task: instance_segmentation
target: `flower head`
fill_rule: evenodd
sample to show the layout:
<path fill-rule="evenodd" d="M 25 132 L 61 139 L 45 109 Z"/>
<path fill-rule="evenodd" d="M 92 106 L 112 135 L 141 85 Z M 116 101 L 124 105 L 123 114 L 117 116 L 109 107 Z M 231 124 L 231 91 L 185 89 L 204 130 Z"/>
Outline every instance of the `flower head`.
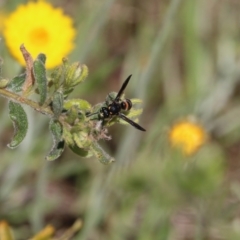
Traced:
<path fill-rule="evenodd" d="M 13 56 L 23 65 L 25 64 L 24 60 L 19 49 L 20 45 L 24 44 L 34 58 L 41 52 L 47 55 L 46 68 L 52 68 L 62 63 L 62 58 L 66 56 L 74 47 L 73 41 L 76 33 L 74 28 L 72 19 L 64 14 L 61 8 L 55 8 L 47 2 L 40 0 L 36 2 L 30 2 L 24 5 L 20 5 L 17 9 L 8 16 L 5 21 L 3 34 L 5 38 L 6 44 Z"/>
<path fill-rule="evenodd" d="M 206 141 L 207 137 L 207 135 L 203 127 L 196 123 L 192 121 L 188 120 L 183 120 L 174 124 L 171 129 L 169 133 L 169 139 L 172 146 L 180 148 L 183 152 L 183 153 L 187 155 L 191 155 L 197 151 Z"/>

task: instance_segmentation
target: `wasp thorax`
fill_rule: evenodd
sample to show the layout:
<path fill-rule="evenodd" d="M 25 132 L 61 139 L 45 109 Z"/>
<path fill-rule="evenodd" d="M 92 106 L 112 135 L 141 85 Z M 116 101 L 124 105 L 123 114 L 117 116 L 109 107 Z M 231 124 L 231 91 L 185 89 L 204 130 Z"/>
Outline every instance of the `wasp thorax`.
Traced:
<path fill-rule="evenodd" d="M 100 117 L 103 118 L 108 118 L 109 116 L 109 111 L 106 107 L 102 107 L 99 112 Z"/>
<path fill-rule="evenodd" d="M 111 103 L 113 104 L 110 104 L 108 108 L 110 113 L 110 114 L 114 115 L 120 112 L 121 108 L 120 104 L 116 103 Z"/>

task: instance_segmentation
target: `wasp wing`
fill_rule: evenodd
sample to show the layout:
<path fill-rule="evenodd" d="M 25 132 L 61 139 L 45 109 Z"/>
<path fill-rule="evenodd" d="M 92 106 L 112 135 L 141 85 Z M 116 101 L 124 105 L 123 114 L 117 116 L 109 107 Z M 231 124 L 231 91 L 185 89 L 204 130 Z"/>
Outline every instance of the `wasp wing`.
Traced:
<path fill-rule="evenodd" d="M 132 75 L 129 75 L 128 77 L 123 84 L 117 95 L 114 100 L 117 101 L 119 100 L 123 93 L 126 87 L 127 86 L 130 79 Z"/>
<path fill-rule="evenodd" d="M 137 129 L 142 131 L 146 131 L 146 130 L 135 122 L 125 116 L 124 114 L 120 113 L 118 114 L 119 118 L 120 118 L 127 122 Z"/>

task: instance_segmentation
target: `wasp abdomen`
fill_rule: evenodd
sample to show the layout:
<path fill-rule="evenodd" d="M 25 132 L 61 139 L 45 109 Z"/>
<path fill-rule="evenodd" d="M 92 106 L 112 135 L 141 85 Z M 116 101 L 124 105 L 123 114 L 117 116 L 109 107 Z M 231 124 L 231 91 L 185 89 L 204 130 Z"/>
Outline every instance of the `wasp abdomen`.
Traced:
<path fill-rule="evenodd" d="M 126 99 L 122 101 L 121 104 L 121 108 L 126 111 L 130 110 L 132 107 L 132 103 L 130 99 Z"/>

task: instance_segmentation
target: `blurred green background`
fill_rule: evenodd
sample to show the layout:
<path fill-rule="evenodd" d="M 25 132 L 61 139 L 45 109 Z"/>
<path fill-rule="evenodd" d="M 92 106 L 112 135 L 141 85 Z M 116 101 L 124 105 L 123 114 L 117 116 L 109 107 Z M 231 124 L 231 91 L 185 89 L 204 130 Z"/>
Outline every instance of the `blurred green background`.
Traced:
<path fill-rule="evenodd" d="M 240 239 L 240 118 L 240 2 L 235 0 L 114 0 L 85 0 L 77 1 L 58 0 L 50 2 L 55 6 L 60 7 L 74 19 L 77 30 L 76 47 L 69 57 L 70 62 L 79 61 L 89 66 L 89 75 L 86 81 L 77 88 L 71 96 L 85 99 L 93 104 L 103 101 L 109 92 L 118 90 L 127 75 L 134 74 L 126 91 L 127 97 L 142 99 L 144 110 L 139 123 L 148 130 L 144 134 L 130 126 L 116 125 L 109 129 L 113 140 L 100 143 L 117 161 L 105 167 L 94 158 L 88 159 L 80 158 L 67 148 L 61 158 L 53 162 L 47 162 L 43 159 L 51 147 L 51 136 L 48 130 L 48 118 L 35 113 L 32 109 L 26 108 L 30 125 L 27 137 L 18 148 L 11 150 L 6 147 L 14 131 L 8 116 L 7 100 L 2 98 L 0 102 L 1 113 L 0 142 L 1 152 L 0 163 L 0 219 L 6 219 L 13 228 L 17 239 L 26 239 L 48 224 L 52 224 L 60 232 L 70 226 L 78 218 L 83 219 L 83 227 L 74 239 L 102 240 L 167 239 L 175 240 L 208 239 Z M 186 158 L 168 146 L 168 132 L 174 122 L 188 116 L 194 116 L 204 127 L 209 134 L 209 140 L 194 156 Z M 2 39 L 0 50 L 1 56 L 4 60 L 3 75 L 9 78 L 19 74 L 20 67 L 10 55 Z M 0 2 L 2 11 L 9 12 L 25 1 L 4 1 Z"/>

